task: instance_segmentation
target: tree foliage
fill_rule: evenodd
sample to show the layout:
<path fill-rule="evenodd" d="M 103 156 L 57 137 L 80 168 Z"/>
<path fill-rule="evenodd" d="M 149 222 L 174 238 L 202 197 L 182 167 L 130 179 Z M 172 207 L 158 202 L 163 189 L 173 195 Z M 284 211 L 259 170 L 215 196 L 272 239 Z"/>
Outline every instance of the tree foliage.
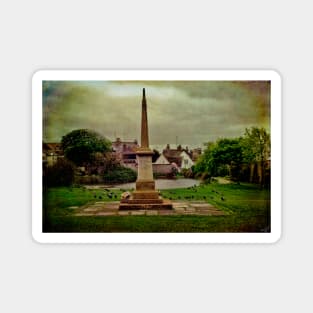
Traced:
<path fill-rule="evenodd" d="M 240 166 L 242 162 L 243 158 L 242 146 L 241 146 L 239 138 L 233 139 L 224 138 L 219 140 L 215 143 L 209 143 L 207 147 L 202 155 L 199 159 L 195 166 L 195 172 L 201 172 L 210 177 L 214 176 L 218 176 L 225 173 L 227 170 L 232 179 L 237 180 L 239 176 Z"/>
<path fill-rule="evenodd" d="M 241 140 L 241 144 L 243 148 L 243 153 L 244 159 L 247 163 L 252 162 L 261 162 L 265 161 L 270 154 L 270 136 L 264 128 L 259 128 L 254 127 L 245 130 L 245 135 Z"/>
<path fill-rule="evenodd" d="M 244 159 L 246 163 L 259 163 L 261 167 L 261 171 L 259 179 L 260 185 L 262 188 L 265 184 L 266 165 L 266 161 L 270 155 L 270 134 L 268 134 L 264 128 L 259 128 L 254 127 L 245 130 L 245 135 L 241 140 L 241 144 L 243 148 L 243 153 Z"/>
<path fill-rule="evenodd" d="M 263 184 L 265 173 L 265 162 L 270 154 L 270 136 L 264 128 L 253 127 L 249 129 L 246 129 L 243 137 L 230 139 L 228 138 L 219 139 L 216 143 L 208 143 L 206 148 L 198 160 L 194 167 L 194 171 L 197 176 L 207 177 L 218 176 L 225 176 L 227 171 L 233 180 L 238 180 L 243 176 L 242 169 L 242 164 L 260 163 L 262 171 L 260 179 L 260 183 Z"/>
<path fill-rule="evenodd" d="M 216 145 L 213 147 L 212 152 L 212 158 L 213 158 L 216 165 L 225 165 L 240 164 L 242 161 L 243 156 L 242 155 L 242 147 L 241 147 L 239 139 L 230 139 L 224 138 L 226 139 L 221 139 L 217 141 Z"/>
<path fill-rule="evenodd" d="M 214 149 L 215 145 L 214 143 L 210 142 L 206 143 L 207 146 L 203 153 L 199 158 L 193 169 L 197 177 L 198 176 L 206 176 L 210 177 L 215 176 L 216 172 L 216 164 L 212 153 Z"/>
<path fill-rule="evenodd" d="M 77 165 L 83 165 L 91 163 L 95 160 L 95 156 L 97 152 L 104 153 L 110 151 L 111 147 L 111 142 L 101 135 L 91 130 L 85 129 L 79 129 L 71 132 L 62 137 L 61 143 L 64 154 L 67 159 L 71 161 Z"/>

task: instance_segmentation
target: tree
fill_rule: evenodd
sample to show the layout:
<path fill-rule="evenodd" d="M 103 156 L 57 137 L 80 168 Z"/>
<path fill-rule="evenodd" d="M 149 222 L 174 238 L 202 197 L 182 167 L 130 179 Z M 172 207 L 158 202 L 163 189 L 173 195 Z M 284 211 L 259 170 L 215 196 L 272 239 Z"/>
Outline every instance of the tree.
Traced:
<path fill-rule="evenodd" d="M 260 169 L 259 182 L 261 187 L 265 186 L 264 185 L 264 181 L 266 168 L 266 161 L 270 154 L 270 136 L 264 128 L 259 128 L 254 127 L 245 130 L 245 134 L 241 141 L 243 149 L 243 155 L 246 162 L 251 164 L 256 163 L 260 165 Z"/>
<path fill-rule="evenodd" d="M 240 138 L 233 139 L 229 139 L 225 138 L 219 140 L 215 143 L 208 143 L 206 148 L 204 152 L 200 157 L 198 161 L 195 166 L 195 173 L 202 173 L 210 178 L 210 177 L 218 175 L 220 171 L 225 171 L 225 167 L 228 168 L 231 179 L 235 180 L 239 179 L 240 170 L 240 166 L 242 162 L 243 158 L 242 148 L 240 144 Z"/>
<path fill-rule="evenodd" d="M 212 152 L 215 146 L 215 144 L 211 142 L 206 143 L 206 147 L 207 146 L 203 153 L 198 159 L 193 169 L 195 176 L 201 176 L 202 179 L 207 179 L 210 181 L 211 177 L 216 175 L 216 164 L 214 161 Z"/>
<path fill-rule="evenodd" d="M 117 167 L 121 164 L 121 160 L 118 158 L 117 158 L 116 154 L 112 153 L 106 153 L 105 164 L 105 170 L 108 171 L 113 169 Z"/>
<path fill-rule="evenodd" d="M 105 153 L 111 150 L 111 142 L 101 135 L 91 130 L 85 129 L 79 129 L 71 132 L 62 137 L 61 143 L 64 154 L 66 158 L 74 163 L 79 166 L 87 165 L 91 163 L 95 160 L 95 156 L 97 152 Z"/>
<path fill-rule="evenodd" d="M 231 179 L 235 180 L 239 180 L 240 168 L 241 164 L 243 160 L 243 155 L 242 148 L 240 144 L 240 138 L 230 139 L 225 138 L 218 140 L 212 152 L 212 157 L 217 168 L 225 166 L 229 167 L 229 172 Z"/>

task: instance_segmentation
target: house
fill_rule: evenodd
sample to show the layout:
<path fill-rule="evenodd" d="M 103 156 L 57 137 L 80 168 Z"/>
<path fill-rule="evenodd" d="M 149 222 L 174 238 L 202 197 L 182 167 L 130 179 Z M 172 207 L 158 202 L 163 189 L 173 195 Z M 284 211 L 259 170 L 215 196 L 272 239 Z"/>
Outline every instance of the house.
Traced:
<path fill-rule="evenodd" d="M 43 142 L 42 147 L 42 153 L 43 163 L 49 166 L 51 166 L 56 163 L 58 159 L 64 157 L 64 154 L 61 145 L 61 143 L 47 143 Z"/>
<path fill-rule="evenodd" d="M 153 173 L 157 175 L 158 176 L 163 176 L 168 177 L 172 175 L 175 171 L 176 170 L 178 170 L 177 166 L 169 162 L 167 158 L 162 154 L 160 154 L 160 155 L 157 159 L 152 165 L 153 169 Z"/>
<path fill-rule="evenodd" d="M 118 160 L 120 160 L 121 165 L 131 168 L 135 170 L 136 170 L 137 166 L 136 151 L 139 147 L 137 140 L 131 141 L 123 141 L 122 142 L 120 138 L 117 138 L 116 140 L 112 142 L 112 148 L 113 152 Z"/>
<path fill-rule="evenodd" d="M 192 149 L 190 152 L 191 154 L 191 158 L 194 163 L 196 163 L 196 162 L 200 156 L 202 152 L 202 149 L 200 148 L 194 148 L 196 149 Z"/>
<path fill-rule="evenodd" d="M 169 144 L 168 143 L 166 147 L 163 151 L 159 158 L 156 160 L 155 164 L 171 164 L 176 166 L 179 171 L 182 169 L 187 169 L 192 168 L 190 167 L 195 164 L 191 157 L 191 154 L 187 146 L 184 150 L 180 145 L 175 149 L 171 149 Z"/>
<path fill-rule="evenodd" d="M 158 158 L 154 163 L 154 164 L 158 164 L 162 165 L 171 164 L 166 157 L 162 154 L 158 157 Z"/>
<path fill-rule="evenodd" d="M 185 151 L 182 151 L 181 155 L 180 155 L 182 159 L 181 166 L 182 169 L 187 169 L 191 168 L 194 164 L 194 161 L 192 159 L 190 154 Z"/>

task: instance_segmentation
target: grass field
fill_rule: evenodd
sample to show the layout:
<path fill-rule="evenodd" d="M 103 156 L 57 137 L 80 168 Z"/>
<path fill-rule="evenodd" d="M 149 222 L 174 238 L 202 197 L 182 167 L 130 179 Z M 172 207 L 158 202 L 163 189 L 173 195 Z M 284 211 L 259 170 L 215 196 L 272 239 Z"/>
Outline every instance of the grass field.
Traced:
<path fill-rule="evenodd" d="M 73 216 L 71 206 L 79 206 L 97 201 L 119 201 L 122 191 L 114 189 L 108 190 L 91 190 L 83 187 L 67 188 L 63 187 L 57 188 L 50 188 L 43 193 L 43 232 L 50 232 L 270 232 L 270 190 L 260 190 L 258 186 L 250 184 L 219 184 L 218 183 L 183 189 L 162 190 L 162 197 L 174 200 L 203 200 L 224 211 L 227 215 L 223 216 L 102 216 Z"/>

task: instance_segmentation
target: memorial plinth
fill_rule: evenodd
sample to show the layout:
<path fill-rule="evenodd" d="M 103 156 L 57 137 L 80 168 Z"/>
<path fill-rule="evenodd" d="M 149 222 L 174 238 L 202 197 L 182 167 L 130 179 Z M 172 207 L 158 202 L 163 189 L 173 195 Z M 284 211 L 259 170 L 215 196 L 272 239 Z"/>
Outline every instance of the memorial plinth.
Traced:
<path fill-rule="evenodd" d="M 145 94 L 145 89 L 143 89 L 142 110 L 141 133 L 141 147 L 137 149 L 136 154 L 138 165 L 138 172 L 136 184 L 136 190 L 132 194 L 130 198 L 124 199 L 121 200 L 119 207 L 120 210 L 141 209 L 172 209 L 172 204 L 169 200 L 165 200 L 161 198 L 157 190 L 155 190 L 155 182 L 153 178 L 152 159 L 153 151 L 149 147 L 148 127 L 147 112 L 147 106 Z"/>

